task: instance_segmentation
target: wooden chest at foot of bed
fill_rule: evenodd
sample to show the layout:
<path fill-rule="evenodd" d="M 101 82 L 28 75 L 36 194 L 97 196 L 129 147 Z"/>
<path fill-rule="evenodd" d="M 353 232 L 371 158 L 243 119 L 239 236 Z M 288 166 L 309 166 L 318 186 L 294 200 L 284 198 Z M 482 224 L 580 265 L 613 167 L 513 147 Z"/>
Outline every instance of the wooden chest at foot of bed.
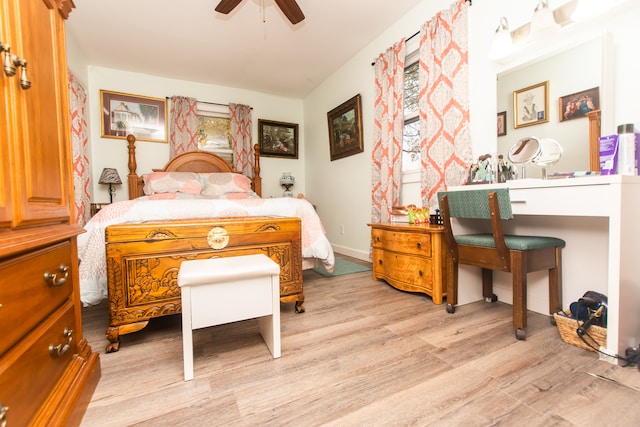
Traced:
<path fill-rule="evenodd" d="M 238 218 L 158 221 L 142 223 L 113 225 L 106 228 L 106 246 L 109 316 L 108 341 L 107 352 L 117 351 L 119 347 L 119 335 L 137 331 L 145 327 L 151 318 L 181 313 L 181 293 L 176 281 L 181 261 L 264 253 L 280 265 L 280 301 L 285 302 L 296 302 L 296 311 L 303 312 L 301 223 L 299 218 L 271 217 L 244 217 Z"/>

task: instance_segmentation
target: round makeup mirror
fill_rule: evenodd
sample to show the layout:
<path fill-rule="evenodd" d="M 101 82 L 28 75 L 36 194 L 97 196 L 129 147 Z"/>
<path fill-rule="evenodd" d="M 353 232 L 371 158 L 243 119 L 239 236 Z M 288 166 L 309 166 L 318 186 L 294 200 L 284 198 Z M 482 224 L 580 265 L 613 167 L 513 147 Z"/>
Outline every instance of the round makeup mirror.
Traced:
<path fill-rule="evenodd" d="M 526 170 L 525 168 L 527 163 L 532 163 L 540 156 L 542 148 L 541 141 L 535 137 L 526 137 L 521 139 L 511 146 L 508 155 L 509 160 L 515 165 L 521 165 L 522 169 L 521 178 L 526 178 Z"/>
<path fill-rule="evenodd" d="M 557 163 L 560 159 L 562 155 L 563 151 L 562 147 L 556 140 L 549 138 L 544 138 L 540 140 L 541 150 L 540 155 L 532 162 L 536 165 L 542 168 L 542 178 L 545 179 L 547 178 L 546 169 L 547 166 L 551 166 Z"/>
<path fill-rule="evenodd" d="M 542 178 L 546 180 L 546 167 L 556 164 L 560 160 L 563 150 L 561 146 L 556 140 L 549 138 L 539 139 L 535 137 L 527 137 L 519 140 L 509 149 L 508 157 L 511 162 L 516 165 L 522 165 L 522 178 L 526 178 L 526 172 L 525 168 L 526 164 L 532 164 L 542 168 Z"/>

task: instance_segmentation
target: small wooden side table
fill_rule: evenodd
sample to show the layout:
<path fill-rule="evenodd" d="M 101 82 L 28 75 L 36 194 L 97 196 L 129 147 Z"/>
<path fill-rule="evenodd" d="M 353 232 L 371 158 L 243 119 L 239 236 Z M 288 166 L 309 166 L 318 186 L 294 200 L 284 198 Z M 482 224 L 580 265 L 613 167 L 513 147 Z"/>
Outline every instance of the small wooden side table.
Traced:
<path fill-rule="evenodd" d="M 374 279 L 383 279 L 395 288 L 405 291 L 425 293 L 431 297 L 434 304 L 442 304 L 443 299 L 446 295 L 446 278 L 451 270 L 451 262 L 444 239 L 444 229 L 441 225 L 400 223 L 391 222 L 367 224 L 371 227 L 373 275 Z"/>
<path fill-rule="evenodd" d="M 92 218 L 95 214 L 96 214 L 105 206 L 111 204 L 109 203 L 91 203 L 90 206 L 90 214 Z"/>

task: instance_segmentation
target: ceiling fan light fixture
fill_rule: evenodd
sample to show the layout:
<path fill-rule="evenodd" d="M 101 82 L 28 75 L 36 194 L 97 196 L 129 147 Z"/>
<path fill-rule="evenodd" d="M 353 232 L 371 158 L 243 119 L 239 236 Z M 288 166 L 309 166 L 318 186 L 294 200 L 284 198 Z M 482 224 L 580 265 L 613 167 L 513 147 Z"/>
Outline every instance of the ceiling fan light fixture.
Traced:
<path fill-rule="evenodd" d="M 295 0 L 274 0 L 276 4 L 291 23 L 295 25 L 304 20 L 305 16 Z M 224 14 L 228 14 L 243 1 L 241 0 L 220 0 L 215 9 L 218 12 Z M 263 17 L 263 22 L 265 21 L 264 14 L 264 5 L 262 5 Z"/>

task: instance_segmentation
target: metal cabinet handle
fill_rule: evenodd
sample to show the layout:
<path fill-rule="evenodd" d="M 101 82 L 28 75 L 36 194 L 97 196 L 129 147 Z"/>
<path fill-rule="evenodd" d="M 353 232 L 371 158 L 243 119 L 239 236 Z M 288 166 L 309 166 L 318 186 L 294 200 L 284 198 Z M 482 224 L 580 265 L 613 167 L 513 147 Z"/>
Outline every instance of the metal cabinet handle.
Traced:
<path fill-rule="evenodd" d="M 71 348 L 71 344 L 73 339 L 73 330 L 69 329 L 70 328 L 65 328 L 63 334 L 64 338 L 68 338 L 68 342 L 65 344 L 60 344 L 56 345 L 52 344 L 49 345 L 49 353 L 55 357 L 59 357 L 63 355 Z"/>
<path fill-rule="evenodd" d="M 20 80 L 19 80 L 21 88 L 25 90 L 29 89 L 31 87 L 31 83 L 27 75 L 27 61 L 16 57 L 15 59 L 14 57 L 14 64 L 17 66 L 21 67 Z"/>
<path fill-rule="evenodd" d="M 10 408 L 1 404 L 0 405 L 0 427 L 6 427 L 7 421 L 7 413 Z"/>
<path fill-rule="evenodd" d="M 0 42 L 0 52 L 4 52 L 4 56 L 3 65 L 4 72 L 7 77 L 13 77 L 16 73 L 16 69 L 14 63 L 14 56 L 16 56 L 11 53 L 11 49 L 9 45 L 6 45 Z"/>
<path fill-rule="evenodd" d="M 54 286 L 61 286 L 66 282 L 69 272 L 69 267 L 64 265 L 60 265 L 58 271 L 64 275 L 58 279 L 58 273 L 52 273 L 48 272 L 48 271 L 44 273 L 44 281 Z"/>
<path fill-rule="evenodd" d="M 11 53 L 11 49 L 9 45 L 6 45 L 0 42 L 0 52 L 4 52 L 3 69 L 6 76 L 11 77 L 15 76 L 17 71 L 17 67 L 21 67 L 20 82 L 21 89 L 27 90 L 31 87 L 31 83 L 27 75 L 27 61 Z"/>

